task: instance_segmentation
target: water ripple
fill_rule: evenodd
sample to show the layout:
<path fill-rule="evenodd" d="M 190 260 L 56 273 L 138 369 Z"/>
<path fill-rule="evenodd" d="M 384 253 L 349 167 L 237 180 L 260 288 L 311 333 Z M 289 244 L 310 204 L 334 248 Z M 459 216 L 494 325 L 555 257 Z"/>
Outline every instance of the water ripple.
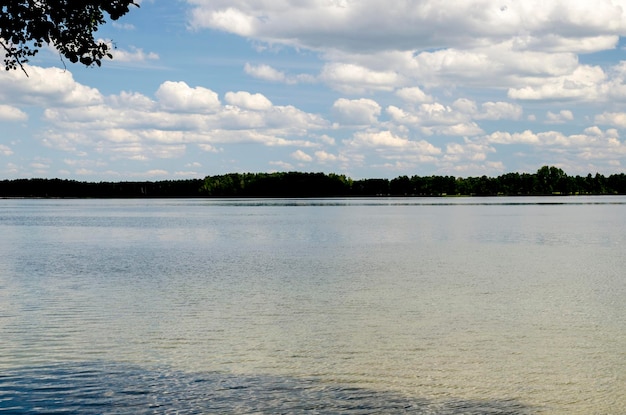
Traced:
<path fill-rule="evenodd" d="M 514 400 L 496 400 L 474 401 L 449 399 L 439 402 L 434 400 L 411 398 L 396 394 L 351 386 L 321 382 L 316 380 L 264 375 L 257 376 L 211 373 L 187 373 L 178 371 L 152 370 L 120 363 L 87 362 L 83 363 L 68 363 L 11 369 L 0 375 L 0 414 L 190 414 L 213 413 L 250 414 L 341 414 L 406 413 L 439 415 L 454 414 L 487 414 L 518 415 L 534 413 L 532 409 Z"/>

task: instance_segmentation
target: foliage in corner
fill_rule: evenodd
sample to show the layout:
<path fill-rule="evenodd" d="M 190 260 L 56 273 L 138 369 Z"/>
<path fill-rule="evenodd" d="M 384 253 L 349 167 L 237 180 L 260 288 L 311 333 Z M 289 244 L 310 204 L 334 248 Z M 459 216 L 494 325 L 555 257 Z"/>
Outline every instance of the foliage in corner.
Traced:
<path fill-rule="evenodd" d="M 10 70 L 20 68 L 26 73 L 23 65 L 46 44 L 55 47 L 63 57 L 73 63 L 79 62 L 87 66 L 95 65 L 100 66 L 103 58 L 111 56 L 107 44 L 94 40 L 94 34 L 106 21 L 106 14 L 112 20 L 116 20 L 128 13 L 131 5 L 139 6 L 131 0 L 0 0 L 0 46 L 5 52 L 4 65 L 6 70 Z"/>

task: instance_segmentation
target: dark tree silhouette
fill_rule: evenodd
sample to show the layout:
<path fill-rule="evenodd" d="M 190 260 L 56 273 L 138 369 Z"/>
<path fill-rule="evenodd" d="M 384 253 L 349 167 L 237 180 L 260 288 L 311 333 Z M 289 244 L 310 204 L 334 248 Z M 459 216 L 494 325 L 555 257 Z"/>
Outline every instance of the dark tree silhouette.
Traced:
<path fill-rule="evenodd" d="M 5 53 L 4 65 L 6 70 L 21 68 L 26 73 L 23 65 L 28 62 L 29 58 L 35 56 L 45 43 L 56 48 L 61 55 L 73 63 L 79 62 L 87 66 L 95 65 L 100 66 L 103 58 L 110 57 L 109 46 L 94 39 L 94 34 L 106 21 L 106 14 L 112 20 L 117 20 L 128 12 L 131 5 L 139 6 L 130 0 L 0 0 L 0 47 Z"/>
<path fill-rule="evenodd" d="M 460 178 L 449 176 L 401 176 L 394 179 L 369 179 L 353 180 L 344 175 L 317 173 L 291 172 L 257 173 L 233 173 L 222 175 L 208 176 L 203 179 L 171 180 L 152 182 L 105 182 L 93 183 L 70 180 L 36 178 L 32 179 L 0 180 L 0 197 L 77 197 L 100 198 L 120 197 L 125 198 L 194 197 L 277 197 L 404 196 L 434 197 L 464 195 L 469 196 L 492 196 L 503 195 L 514 196 L 537 195 L 626 195 L 626 174 L 620 173 L 606 177 L 600 174 L 581 176 L 568 176 L 562 169 L 552 166 L 544 166 L 535 173 L 509 173 L 496 177 L 487 176 Z"/>

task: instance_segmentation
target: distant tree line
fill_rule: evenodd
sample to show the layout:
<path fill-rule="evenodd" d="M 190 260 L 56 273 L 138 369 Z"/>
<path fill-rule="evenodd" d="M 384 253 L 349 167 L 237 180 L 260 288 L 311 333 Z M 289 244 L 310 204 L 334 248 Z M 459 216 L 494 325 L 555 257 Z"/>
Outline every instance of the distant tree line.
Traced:
<path fill-rule="evenodd" d="M 266 173 L 234 173 L 222 175 L 208 176 L 204 179 L 176 180 L 149 182 L 85 182 L 57 179 L 21 179 L 0 181 L 0 197 L 97 198 L 150 198 L 185 197 L 316 197 L 353 196 L 416 196 L 429 197 L 462 195 L 471 196 L 494 196 L 499 195 L 516 196 L 539 195 L 601 195 L 626 194 L 626 173 L 614 174 L 607 177 L 600 174 L 581 176 L 569 176 L 562 169 L 551 166 L 543 166 L 535 173 L 509 173 L 496 177 L 483 176 L 462 178 L 451 176 L 400 176 L 393 179 L 371 179 L 353 180 L 345 175 L 318 173 L 288 172 Z"/>
<path fill-rule="evenodd" d="M 206 177 L 202 189 L 202 193 L 207 196 L 230 197 L 307 197 L 330 196 L 346 196 L 352 194 L 353 181 L 344 175 L 317 173 L 285 172 L 277 173 L 235 173 Z"/>
<path fill-rule="evenodd" d="M 200 190 L 204 182 L 204 179 L 162 181 L 152 182 L 85 182 L 72 180 L 35 178 L 35 179 L 0 180 L 0 197 L 31 197 L 54 198 L 131 198 L 152 197 L 156 198 L 177 197 L 201 197 Z"/>
<path fill-rule="evenodd" d="M 451 196 L 459 195 L 474 196 L 487 196 L 506 195 L 510 196 L 541 195 L 593 195 L 626 194 L 626 175 L 622 173 L 606 177 L 600 174 L 581 176 L 568 176 L 561 168 L 544 166 L 535 173 L 509 173 L 496 177 L 477 177 L 459 178 L 452 176 L 402 176 L 392 179 L 374 179 L 352 180 L 344 175 L 316 173 L 284 172 L 280 173 L 236 173 L 206 177 L 201 192 L 204 196 L 221 197 L 301 197 L 344 196 Z"/>

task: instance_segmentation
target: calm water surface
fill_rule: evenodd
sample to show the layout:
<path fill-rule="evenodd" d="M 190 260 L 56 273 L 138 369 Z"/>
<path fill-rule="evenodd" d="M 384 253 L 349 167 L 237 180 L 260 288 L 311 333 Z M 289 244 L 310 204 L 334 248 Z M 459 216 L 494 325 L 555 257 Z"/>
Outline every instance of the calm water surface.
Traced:
<path fill-rule="evenodd" d="M 0 413 L 116 414 L 127 413 L 255 413 L 580 414 L 626 414 L 626 197 L 555 198 L 144 200 L 0 200 Z"/>

